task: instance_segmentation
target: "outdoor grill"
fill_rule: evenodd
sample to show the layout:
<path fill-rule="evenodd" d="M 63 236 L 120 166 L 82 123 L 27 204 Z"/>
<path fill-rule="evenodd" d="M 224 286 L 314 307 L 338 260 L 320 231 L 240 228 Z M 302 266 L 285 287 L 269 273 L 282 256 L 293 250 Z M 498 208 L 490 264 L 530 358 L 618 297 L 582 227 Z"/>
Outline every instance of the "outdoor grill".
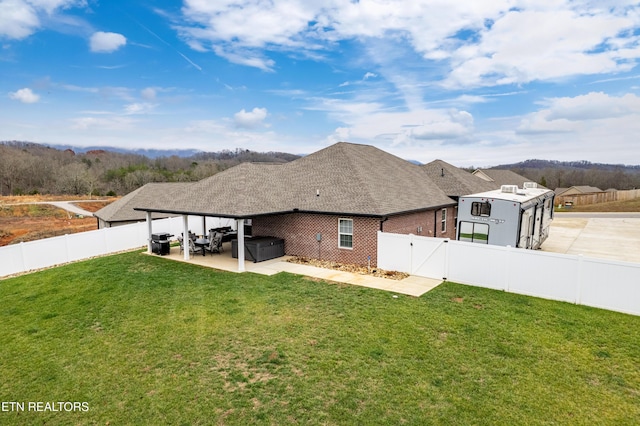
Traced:
<path fill-rule="evenodd" d="M 154 233 L 151 238 L 152 246 L 152 252 L 159 255 L 168 255 L 170 252 L 170 242 L 169 240 L 172 235 L 168 233 Z"/>

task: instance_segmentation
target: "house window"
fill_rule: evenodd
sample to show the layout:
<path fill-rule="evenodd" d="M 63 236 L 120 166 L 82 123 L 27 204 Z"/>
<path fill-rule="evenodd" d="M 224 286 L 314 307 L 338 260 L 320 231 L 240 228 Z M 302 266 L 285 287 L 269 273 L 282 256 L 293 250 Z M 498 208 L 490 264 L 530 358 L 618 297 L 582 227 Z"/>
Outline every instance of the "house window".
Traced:
<path fill-rule="evenodd" d="M 441 233 L 445 233 L 446 231 L 447 210 L 446 208 L 441 210 Z"/>
<path fill-rule="evenodd" d="M 487 217 L 491 215 L 491 204 L 488 202 L 473 202 L 472 204 L 471 211 L 471 215 L 474 216 L 480 216 Z"/>
<path fill-rule="evenodd" d="M 461 221 L 460 226 L 459 240 L 469 242 L 488 244 L 489 225 L 487 224 Z"/>
<path fill-rule="evenodd" d="M 353 248 L 353 219 L 339 219 L 339 227 L 338 231 L 339 237 L 339 248 L 346 248 L 350 249 Z"/>

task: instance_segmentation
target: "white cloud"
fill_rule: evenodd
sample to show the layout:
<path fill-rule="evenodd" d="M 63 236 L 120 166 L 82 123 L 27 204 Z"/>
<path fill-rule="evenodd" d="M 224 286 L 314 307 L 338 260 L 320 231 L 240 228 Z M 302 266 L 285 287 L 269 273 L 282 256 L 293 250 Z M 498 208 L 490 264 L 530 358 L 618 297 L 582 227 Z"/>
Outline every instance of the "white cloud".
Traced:
<path fill-rule="evenodd" d="M 338 0 L 311 2 L 300 0 L 275 0 L 267 3 L 248 0 L 230 0 L 212 3 L 205 0 L 187 0 L 182 10 L 185 22 L 177 28 L 184 39 L 199 50 L 212 50 L 232 62 L 271 71 L 275 65 L 268 52 L 323 52 L 339 41 L 356 40 L 366 47 L 384 41 L 389 43 L 405 56 L 402 60 L 423 58 L 421 68 L 430 69 L 440 67 L 438 78 L 446 87 L 473 87 L 557 79 L 568 76 L 629 70 L 640 56 L 640 37 L 629 35 L 636 27 L 640 6 L 635 2 L 609 2 L 554 0 L 535 2 L 528 0 L 496 0 L 488 2 L 412 0 L 347 2 Z M 390 81 L 402 80 L 397 68 L 384 78 Z M 383 61 L 374 49 L 363 49 L 375 61 Z"/>
<path fill-rule="evenodd" d="M 91 36 L 90 41 L 90 48 L 92 52 L 106 53 L 110 53 L 115 51 L 126 44 L 126 38 L 122 35 L 117 33 L 107 32 L 96 32 Z"/>
<path fill-rule="evenodd" d="M 551 9 L 545 10 L 514 10 L 503 15 L 490 28 L 481 30 L 478 34 L 480 40 L 476 43 L 466 43 L 451 52 L 452 71 L 445 84 L 454 87 L 464 87 L 501 84 L 525 83 L 537 80 L 551 80 L 573 75 L 606 73 L 630 69 L 631 65 L 626 61 L 617 60 L 615 49 L 610 43 L 611 38 L 635 25 L 633 20 L 623 16 L 604 14 L 580 13 L 574 10 Z"/>
<path fill-rule="evenodd" d="M 15 92 L 8 93 L 11 99 L 19 101 L 23 103 L 34 103 L 39 102 L 40 96 L 36 94 L 29 88 L 22 88 Z"/>
<path fill-rule="evenodd" d="M 27 37 L 39 30 L 42 25 L 43 17 L 50 19 L 53 15 L 62 10 L 76 6 L 85 6 L 85 0 L 2 0 L 0 3 L 0 38 L 5 37 L 9 39 L 22 39 Z"/>
<path fill-rule="evenodd" d="M 141 91 L 141 95 L 143 99 L 148 100 L 153 100 L 155 99 L 157 94 L 157 90 L 155 88 L 151 87 L 147 87 Z"/>
<path fill-rule="evenodd" d="M 71 120 L 71 130 L 85 130 L 98 129 L 111 131 L 126 130 L 134 129 L 135 120 L 125 117 L 119 117 L 116 116 L 112 117 L 82 117 Z"/>
<path fill-rule="evenodd" d="M 551 98 L 541 102 L 547 107 L 524 117 L 517 129 L 519 133 L 525 134 L 567 132 L 573 132 L 600 126 L 599 122 L 608 122 L 608 119 L 625 118 L 630 118 L 634 120 L 640 120 L 640 97 L 634 94 L 627 94 L 617 97 L 600 92 L 592 92 L 587 94 L 574 97 Z"/>
<path fill-rule="evenodd" d="M 267 108 L 256 108 L 248 112 L 243 109 L 234 115 L 234 122 L 237 127 L 253 129 L 259 127 L 264 124 L 263 123 L 267 116 Z"/>
<path fill-rule="evenodd" d="M 150 103 L 143 102 L 145 103 L 135 103 L 129 104 L 125 106 L 125 114 L 129 115 L 142 114 L 146 114 L 152 111 L 157 105 Z"/>
<path fill-rule="evenodd" d="M 385 141 L 394 145 L 421 143 L 425 141 L 431 141 L 435 143 L 446 143 L 454 141 L 463 142 L 470 136 L 474 128 L 474 118 L 469 112 L 453 108 L 447 109 L 418 109 L 410 111 L 387 111 L 382 104 L 374 102 L 354 102 L 340 101 L 333 99 L 315 99 L 316 104 L 308 109 L 328 112 L 330 117 L 344 124 L 327 140 L 336 140 L 340 138 L 349 137 L 351 141 L 369 143 L 374 140 Z"/>

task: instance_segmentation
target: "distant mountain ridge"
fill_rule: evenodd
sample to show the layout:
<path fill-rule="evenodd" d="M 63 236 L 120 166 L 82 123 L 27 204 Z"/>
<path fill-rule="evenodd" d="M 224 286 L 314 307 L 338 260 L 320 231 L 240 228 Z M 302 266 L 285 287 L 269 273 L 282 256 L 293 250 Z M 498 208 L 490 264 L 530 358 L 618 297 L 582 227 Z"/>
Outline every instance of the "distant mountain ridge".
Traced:
<path fill-rule="evenodd" d="M 632 165 L 593 163 L 586 161 L 559 161 L 532 159 L 521 162 L 497 166 L 492 169 L 508 169 L 552 189 L 583 185 L 596 187 L 603 190 L 610 189 L 635 189 L 640 187 L 640 165 Z"/>
<path fill-rule="evenodd" d="M 161 157 L 168 157 L 175 156 L 187 158 L 203 152 L 204 151 L 193 149 L 131 149 L 103 146 L 78 147 L 67 145 L 46 145 L 52 148 L 62 150 L 70 149 L 77 153 L 85 153 L 91 151 L 102 151 L 115 152 L 125 154 L 132 154 L 141 155 L 153 159 Z"/>
<path fill-rule="evenodd" d="M 600 170 L 613 171 L 620 170 L 628 172 L 640 172 L 640 165 L 611 164 L 603 163 L 594 163 L 587 161 L 562 161 L 533 159 L 529 159 L 521 162 L 496 166 L 490 168 L 499 169 L 554 169 L 595 170 Z"/>

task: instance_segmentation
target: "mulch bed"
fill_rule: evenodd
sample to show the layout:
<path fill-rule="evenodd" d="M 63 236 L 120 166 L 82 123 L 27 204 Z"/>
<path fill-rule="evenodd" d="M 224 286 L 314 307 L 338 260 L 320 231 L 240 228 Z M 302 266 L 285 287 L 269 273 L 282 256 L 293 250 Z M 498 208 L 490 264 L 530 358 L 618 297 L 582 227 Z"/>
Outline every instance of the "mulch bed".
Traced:
<path fill-rule="evenodd" d="M 304 257 L 293 257 L 287 260 L 292 263 L 301 264 L 342 271 L 364 275 L 369 275 L 377 277 L 397 280 L 401 280 L 409 277 L 409 274 L 395 271 L 388 271 L 373 267 L 369 269 L 369 267 L 351 264 L 344 264 L 336 262 L 323 260 L 312 259 Z"/>

